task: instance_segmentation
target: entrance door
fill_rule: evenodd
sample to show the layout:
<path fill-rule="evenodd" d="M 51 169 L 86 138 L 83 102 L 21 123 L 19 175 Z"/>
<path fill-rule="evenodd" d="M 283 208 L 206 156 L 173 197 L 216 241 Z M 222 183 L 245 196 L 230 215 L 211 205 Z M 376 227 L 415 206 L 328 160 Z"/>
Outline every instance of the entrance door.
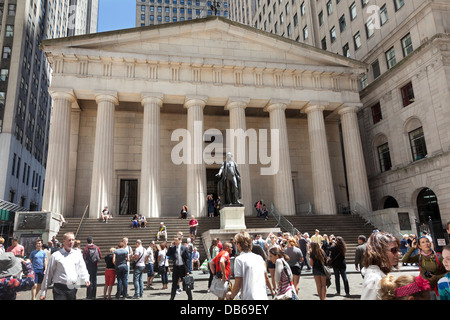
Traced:
<path fill-rule="evenodd" d="M 138 213 L 137 206 L 138 184 L 138 180 L 130 180 L 120 179 L 120 208 L 119 215 L 133 215 Z"/>

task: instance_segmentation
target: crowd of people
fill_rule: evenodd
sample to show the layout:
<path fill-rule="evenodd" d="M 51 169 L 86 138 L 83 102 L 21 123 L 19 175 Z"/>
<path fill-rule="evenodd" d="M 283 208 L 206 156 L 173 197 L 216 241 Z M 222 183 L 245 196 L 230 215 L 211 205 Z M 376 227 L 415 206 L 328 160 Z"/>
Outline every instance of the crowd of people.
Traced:
<path fill-rule="evenodd" d="M 86 285 L 86 299 L 96 299 L 98 264 L 102 259 L 106 263 L 103 299 L 139 299 L 143 297 L 144 289 L 169 290 L 169 273 L 173 274 L 169 299 L 174 299 L 176 295 L 186 291 L 188 299 L 192 299 L 192 274 L 194 267 L 201 268 L 200 256 L 192 241 L 198 221 L 191 215 L 190 237 L 185 239 L 181 231 L 170 241 L 167 237 L 162 241 L 151 241 L 146 249 L 140 239 L 136 240 L 134 251 L 125 237 L 104 256 L 92 237 L 88 237 L 84 246 L 78 244 L 73 233 L 69 232 L 64 235 L 61 243 L 54 237 L 45 245 L 41 239 L 36 239 L 36 249 L 24 260 L 24 249 L 15 238 L 8 249 L 3 246 L 4 239 L 0 238 L 0 300 L 15 300 L 17 291 L 30 290 L 32 299 L 46 299 L 48 289 L 52 286 L 53 300 L 75 300 L 77 291 L 82 285 Z M 213 239 L 208 251 L 207 266 L 209 272 L 208 291 L 216 295 L 219 300 L 228 299 L 256 300 L 272 298 L 276 300 L 299 300 L 300 294 L 299 281 L 304 268 L 313 276 L 319 300 L 326 300 L 327 290 L 334 279 L 336 295 L 341 295 L 341 279 L 346 297 L 350 295 L 350 286 L 347 277 L 347 245 L 342 236 L 322 235 L 316 229 L 314 235 L 299 232 L 295 235 L 287 233 L 269 233 L 265 239 L 260 233 L 253 236 L 243 231 L 223 243 L 218 239 Z M 450 245 L 445 246 L 441 253 L 435 251 L 431 237 L 425 233 L 403 242 L 391 234 L 376 230 L 367 238 L 362 235 L 357 238 L 359 243 L 355 253 L 355 269 L 360 271 L 362 279 L 361 300 L 399 300 L 410 299 L 433 300 L 450 300 Z M 390 273 L 402 264 L 414 264 L 420 268 L 416 276 L 404 275 L 396 276 Z M 133 275 L 134 296 L 128 295 L 129 275 Z M 157 274 L 160 278 L 161 288 L 155 288 L 153 282 Z M 146 272 L 147 278 L 145 286 L 143 277 Z M 115 286 L 117 292 L 111 294 Z"/>

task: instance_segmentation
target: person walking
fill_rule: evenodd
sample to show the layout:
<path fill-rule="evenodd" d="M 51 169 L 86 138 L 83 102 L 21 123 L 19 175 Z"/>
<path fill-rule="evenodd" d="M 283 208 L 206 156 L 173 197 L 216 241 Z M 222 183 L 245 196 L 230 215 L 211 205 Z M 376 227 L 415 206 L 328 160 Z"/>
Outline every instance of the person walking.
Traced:
<path fill-rule="evenodd" d="M 293 237 L 288 240 L 286 248 L 284 252 L 290 259 L 286 260 L 291 270 L 292 276 L 293 274 L 293 279 L 292 279 L 296 295 L 298 295 L 299 281 L 301 273 L 301 265 L 303 262 L 304 258 L 300 249 L 296 245 L 296 241 Z"/>
<path fill-rule="evenodd" d="M 32 264 L 32 267 L 35 274 L 35 286 L 31 290 L 31 299 L 36 301 L 37 295 L 41 289 L 41 285 L 44 277 L 44 273 L 47 268 L 48 259 L 47 252 L 43 250 L 43 239 L 37 239 L 35 243 L 36 245 L 36 250 L 32 251 L 29 258 Z"/>
<path fill-rule="evenodd" d="M 138 239 L 136 242 L 136 249 L 132 258 L 135 262 L 133 278 L 133 281 L 135 292 L 132 298 L 137 299 L 142 298 L 143 294 L 143 274 L 145 267 L 145 251 L 142 245 L 142 241 Z"/>
<path fill-rule="evenodd" d="M 154 277 L 155 277 L 154 270 L 155 257 L 154 253 L 155 243 L 154 241 L 151 241 L 149 246 L 146 251 L 145 263 L 147 274 L 147 282 L 146 287 L 148 290 L 152 286 Z"/>
<path fill-rule="evenodd" d="M 189 262 L 188 251 L 187 247 L 182 245 L 180 237 L 175 237 L 174 240 L 168 250 L 167 254 L 173 261 L 172 287 L 170 300 L 174 300 L 178 287 L 178 282 L 180 279 L 183 283 L 184 276 L 189 276 Z M 188 286 L 185 290 L 188 296 L 188 300 L 192 300 L 192 294 L 191 290 Z"/>
<path fill-rule="evenodd" d="M 83 258 L 86 264 L 86 266 L 90 276 L 90 281 L 91 285 L 87 288 L 86 293 L 86 299 L 96 299 L 97 283 L 98 263 L 101 258 L 102 260 L 102 255 L 100 249 L 93 243 L 93 239 L 91 236 L 87 238 L 87 246 L 83 250 Z"/>
<path fill-rule="evenodd" d="M 196 241 L 195 240 L 196 234 L 197 234 L 198 220 L 195 219 L 194 215 L 192 215 L 190 221 L 189 220 L 190 235 L 191 239 L 192 237 L 192 242 Z"/>
<path fill-rule="evenodd" d="M 274 300 L 298 300 L 298 298 L 295 287 L 293 284 L 293 275 L 290 267 L 288 263 L 290 259 L 288 255 L 284 253 L 278 247 L 274 247 L 269 250 L 269 258 L 275 265 L 275 282 L 277 286 L 277 293 Z"/>
<path fill-rule="evenodd" d="M 340 295 L 340 277 L 341 275 L 344 285 L 344 289 L 347 296 L 351 295 L 350 294 L 350 290 L 349 283 L 347 278 L 346 269 L 346 262 L 345 257 L 347 249 L 346 244 L 344 240 L 341 236 L 336 236 L 336 242 L 329 248 L 331 261 L 331 265 L 333 269 L 335 277 L 335 281 L 336 291 L 337 295 Z"/>
<path fill-rule="evenodd" d="M 167 289 L 168 289 L 168 274 L 167 276 L 168 270 L 168 264 L 166 243 L 164 242 L 159 245 L 158 256 L 158 272 L 161 277 L 162 285 L 162 290 Z"/>
<path fill-rule="evenodd" d="M 111 295 L 112 289 L 114 285 L 116 277 L 115 266 L 113 260 L 113 259 L 115 248 L 111 247 L 113 248 L 110 248 L 110 253 L 104 257 L 105 263 L 106 263 L 106 267 L 104 277 L 105 277 L 104 294 L 104 299 L 111 300 Z"/>
<path fill-rule="evenodd" d="M 315 281 L 318 294 L 320 300 L 326 300 L 327 278 L 325 272 L 325 252 L 321 249 L 321 245 L 316 242 L 311 242 L 310 263 L 312 267 L 312 272 Z"/>
<path fill-rule="evenodd" d="M 82 251 L 72 250 L 75 239 L 73 232 L 69 232 L 63 235 L 63 248 L 51 255 L 48 263 L 48 267 L 43 280 L 41 290 L 40 300 L 44 300 L 46 297 L 46 291 L 53 282 L 53 296 L 54 300 L 76 300 L 76 294 L 79 286 L 78 279 L 84 280 L 86 286 L 90 287 L 90 277 L 83 258 L 81 252 Z"/>
<path fill-rule="evenodd" d="M 240 253 L 236 258 L 234 267 L 235 281 L 232 291 L 227 293 L 226 300 L 232 300 L 237 296 L 239 292 L 241 293 L 240 298 L 243 300 L 268 300 L 266 289 L 266 270 L 264 261 L 262 257 L 251 252 L 252 248 L 252 238 L 248 233 L 243 231 L 235 235 L 235 240 L 237 248 Z"/>
<path fill-rule="evenodd" d="M 400 241 L 391 234 L 384 232 L 376 231 L 368 238 L 366 250 L 364 256 L 362 274 L 365 277 L 362 285 L 361 300 L 377 300 L 378 298 L 377 294 L 380 287 L 380 280 L 388 274 L 394 268 L 398 268 L 400 249 Z"/>
<path fill-rule="evenodd" d="M 8 247 L 6 251 L 8 252 L 12 252 L 16 257 L 24 258 L 25 254 L 24 251 L 24 247 L 20 244 L 19 243 L 17 238 L 13 238 L 12 241 L 12 245 Z"/>
<path fill-rule="evenodd" d="M 223 245 L 223 250 L 217 254 L 215 258 L 210 262 L 210 269 L 213 274 L 217 277 L 223 280 L 228 282 L 228 291 L 232 291 L 232 284 L 230 280 L 230 263 L 231 265 L 230 255 L 232 251 L 232 244 L 226 241 Z M 219 298 L 219 300 L 224 300 L 224 298 Z"/>
<path fill-rule="evenodd" d="M 358 246 L 356 247 L 355 254 L 355 268 L 357 272 L 359 269 L 360 273 L 361 273 L 364 254 L 366 250 L 367 240 L 366 236 L 362 235 L 359 235 L 358 238 Z"/>
<path fill-rule="evenodd" d="M 118 249 L 115 250 L 113 254 L 113 262 L 115 266 L 116 275 L 117 279 L 117 291 L 115 297 L 118 300 L 122 294 L 122 298 L 128 298 L 128 279 L 129 269 L 128 265 L 129 261 L 129 252 L 126 248 L 125 242 L 121 241 L 118 245 Z"/>

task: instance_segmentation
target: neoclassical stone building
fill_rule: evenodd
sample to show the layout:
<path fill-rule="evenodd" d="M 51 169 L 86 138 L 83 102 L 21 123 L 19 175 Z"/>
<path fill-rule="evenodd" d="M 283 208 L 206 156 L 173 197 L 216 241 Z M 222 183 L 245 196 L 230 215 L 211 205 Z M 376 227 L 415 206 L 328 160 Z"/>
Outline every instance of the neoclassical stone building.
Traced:
<path fill-rule="evenodd" d="M 232 151 L 236 156 L 242 180 L 242 201 L 246 207 L 246 214 L 251 215 L 254 201 L 261 199 L 267 204 L 273 203 L 279 212 L 285 215 L 298 214 L 304 204 L 312 203 L 315 214 L 336 214 L 339 202 L 355 201 L 368 210 L 372 209 L 356 111 L 362 106 L 358 90 L 358 79 L 368 66 L 360 62 L 277 36 L 218 17 L 210 18 L 44 41 L 42 46 L 53 69 L 51 91 L 53 103 L 43 209 L 61 213 L 66 216 L 80 216 L 89 204 L 89 217 L 97 217 L 106 204 L 115 215 L 139 212 L 149 217 L 178 216 L 182 205 L 187 204 L 192 214 L 206 217 L 206 195 L 215 192 L 216 174 L 226 151 Z M 231 129 L 242 129 L 248 136 L 247 144 L 231 146 L 226 134 Z M 220 160 L 213 162 L 207 156 Z M 245 153 L 245 159 L 237 159 Z"/>

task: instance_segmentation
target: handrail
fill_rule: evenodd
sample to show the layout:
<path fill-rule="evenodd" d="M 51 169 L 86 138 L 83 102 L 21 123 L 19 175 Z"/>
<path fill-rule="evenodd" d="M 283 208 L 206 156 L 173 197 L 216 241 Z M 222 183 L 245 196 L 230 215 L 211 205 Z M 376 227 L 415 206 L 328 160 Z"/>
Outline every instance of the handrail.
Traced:
<path fill-rule="evenodd" d="M 89 206 L 90 205 L 87 205 L 81 219 L 79 224 L 75 233 L 75 240 L 79 232 L 83 222 L 84 222 L 84 220 L 87 210 Z"/>
<path fill-rule="evenodd" d="M 292 236 L 296 235 L 299 231 L 298 229 L 294 227 L 292 223 L 288 220 L 284 216 L 277 212 L 273 203 L 271 203 L 271 209 L 270 214 L 274 217 L 277 222 L 277 223 L 276 227 L 280 227 L 289 232 Z"/>

